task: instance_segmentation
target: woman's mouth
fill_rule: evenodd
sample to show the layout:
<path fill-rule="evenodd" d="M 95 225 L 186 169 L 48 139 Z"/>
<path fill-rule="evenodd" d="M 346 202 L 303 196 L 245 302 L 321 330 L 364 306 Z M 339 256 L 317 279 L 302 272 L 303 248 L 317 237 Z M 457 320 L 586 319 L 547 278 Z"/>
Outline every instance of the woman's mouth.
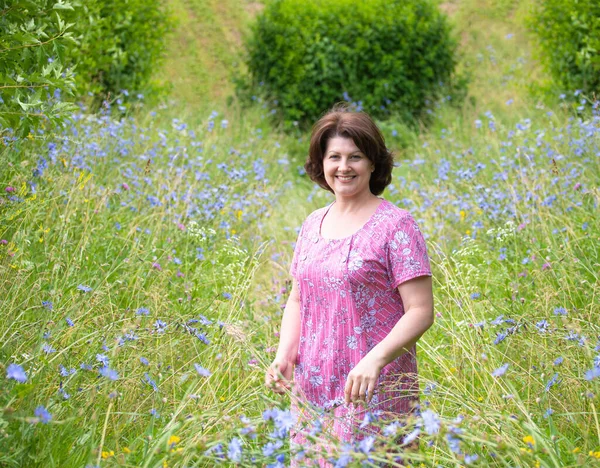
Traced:
<path fill-rule="evenodd" d="M 355 178 L 357 176 L 335 176 L 342 181 L 349 181 Z"/>

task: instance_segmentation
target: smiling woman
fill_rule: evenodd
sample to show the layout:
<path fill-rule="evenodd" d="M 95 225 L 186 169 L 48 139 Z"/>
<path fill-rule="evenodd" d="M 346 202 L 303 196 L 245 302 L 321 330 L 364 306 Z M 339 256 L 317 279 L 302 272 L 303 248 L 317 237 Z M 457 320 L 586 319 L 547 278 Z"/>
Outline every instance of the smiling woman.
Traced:
<path fill-rule="evenodd" d="M 351 442 L 360 441 L 377 430 L 370 423 L 373 419 L 392 420 L 412 413 L 418 401 L 418 391 L 415 343 L 433 323 L 433 303 L 429 263 L 424 239 L 411 215 L 379 196 L 390 182 L 393 160 L 377 127 L 368 115 L 337 107 L 320 119 L 313 128 L 306 170 L 314 182 L 335 194 L 334 203 L 313 212 L 303 223 L 296 246 L 290 272 L 295 280 L 284 312 L 277 355 L 267 372 L 266 383 L 279 391 L 290 388 L 293 374 L 292 411 L 297 416 L 297 424 L 291 432 L 292 444 L 313 454 L 318 466 L 331 466 L 321 454 L 333 450 L 328 440 Z M 311 448 L 308 435 L 314 435 L 312 409 L 325 413 L 321 439 Z"/>

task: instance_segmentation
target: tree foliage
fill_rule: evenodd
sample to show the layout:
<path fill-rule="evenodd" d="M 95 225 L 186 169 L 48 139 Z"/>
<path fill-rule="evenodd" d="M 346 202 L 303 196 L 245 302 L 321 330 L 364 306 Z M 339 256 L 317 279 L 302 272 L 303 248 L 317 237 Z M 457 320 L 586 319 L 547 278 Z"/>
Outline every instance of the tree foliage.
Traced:
<path fill-rule="evenodd" d="M 529 21 L 531 27 L 539 39 L 542 59 L 558 84 L 570 90 L 578 89 L 587 93 L 600 92 L 600 2 L 596 0 L 539 0 Z"/>

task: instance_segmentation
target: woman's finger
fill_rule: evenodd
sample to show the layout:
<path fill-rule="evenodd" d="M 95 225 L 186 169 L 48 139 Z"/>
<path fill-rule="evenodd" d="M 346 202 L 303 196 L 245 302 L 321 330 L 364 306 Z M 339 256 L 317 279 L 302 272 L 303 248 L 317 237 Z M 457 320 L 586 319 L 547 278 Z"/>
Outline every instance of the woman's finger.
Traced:
<path fill-rule="evenodd" d="M 375 388 L 375 384 L 374 382 L 370 382 L 368 386 L 367 391 L 366 399 L 367 403 L 371 403 L 371 399 L 372 400 Z"/>

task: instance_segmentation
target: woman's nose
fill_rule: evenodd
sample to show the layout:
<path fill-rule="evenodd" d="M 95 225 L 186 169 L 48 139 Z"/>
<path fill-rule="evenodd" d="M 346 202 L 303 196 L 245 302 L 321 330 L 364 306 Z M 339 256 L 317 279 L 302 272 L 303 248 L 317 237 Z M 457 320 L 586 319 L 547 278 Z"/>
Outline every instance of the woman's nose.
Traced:
<path fill-rule="evenodd" d="M 348 161 L 346 158 L 342 158 L 340 159 L 339 168 L 341 170 L 346 170 L 348 167 Z"/>

